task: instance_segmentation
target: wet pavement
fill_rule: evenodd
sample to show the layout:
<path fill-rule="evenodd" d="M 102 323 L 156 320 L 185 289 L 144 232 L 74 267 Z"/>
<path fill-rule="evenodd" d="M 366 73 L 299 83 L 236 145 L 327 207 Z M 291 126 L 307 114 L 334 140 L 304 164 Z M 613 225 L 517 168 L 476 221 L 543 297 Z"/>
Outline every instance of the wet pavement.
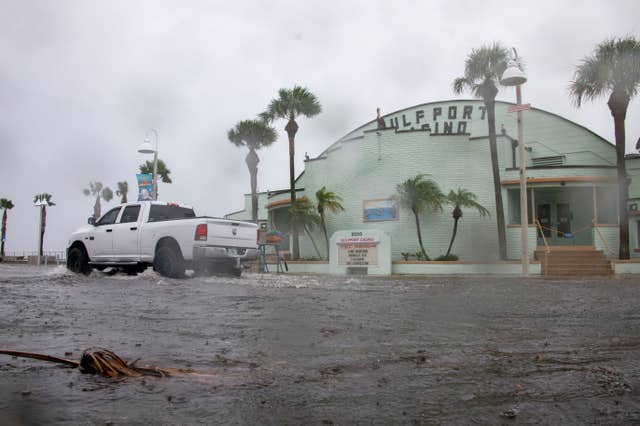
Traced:
<path fill-rule="evenodd" d="M 189 368 L 195 372 L 160 378 L 107 379 L 48 362 L 0 355 L 0 424 L 323 424 L 625 424 L 640 423 L 640 278 L 560 279 L 483 277 L 343 277 L 245 274 L 242 278 L 216 277 L 176 280 L 163 278 L 149 270 L 139 276 L 111 275 L 95 272 L 89 278 L 68 273 L 62 266 L 43 268 L 0 264 L 0 348 L 36 352 L 77 360 L 86 347 L 105 347 L 127 360 L 162 367 Z"/>

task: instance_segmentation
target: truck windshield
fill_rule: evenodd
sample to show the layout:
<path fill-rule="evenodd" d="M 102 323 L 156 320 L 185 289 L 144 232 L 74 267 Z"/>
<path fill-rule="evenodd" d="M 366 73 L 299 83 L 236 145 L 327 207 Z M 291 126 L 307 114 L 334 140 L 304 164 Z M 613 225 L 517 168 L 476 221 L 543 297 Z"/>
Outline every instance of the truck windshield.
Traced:
<path fill-rule="evenodd" d="M 150 210 L 148 222 L 154 222 L 170 220 L 190 218 L 194 218 L 195 216 L 193 209 L 176 206 L 152 204 Z"/>

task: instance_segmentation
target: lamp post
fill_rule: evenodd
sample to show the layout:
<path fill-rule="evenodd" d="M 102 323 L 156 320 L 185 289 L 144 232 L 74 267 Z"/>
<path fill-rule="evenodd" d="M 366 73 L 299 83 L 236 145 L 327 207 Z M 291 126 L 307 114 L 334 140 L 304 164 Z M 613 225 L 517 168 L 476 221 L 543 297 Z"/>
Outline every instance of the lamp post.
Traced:
<path fill-rule="evenodd" d="M 522 113 L 523 109 L 529 109 L 530 105 L 522 105 L 521 86 L 527 79 L 525 75 L 518 65 L 518 57 L 515 48 L 513 48 L 514 56 L 513 60 L 509 61 L 507 68 L 503 74 L 500 83 L 505 86 L 515 86 L 516 90 L 516 98 L 517 106 L 510 108 L 509 112 L 517 111 L 518 142 L 519 154 L 520 196 L 521 224 L 521 246 L 522 276 L 529 276 L 528 240 L 528 216 L 527 193 L 525 150 L 523 136 Z"/>
<path fill-rule="evenodd" d="M 155 202 L 157 199 L 157 173 L 158 151 L 158 133 L 156 129 L 152 128 L 146 132 L 144 141 L 138 150 L 139 153 L 148 154 L 154 153 L 153 168 L 153 177 L 152 198 Z M 152 145 L 149 138 L 149 135 L 152 131 L 155 136 L 155 149 Z"/>

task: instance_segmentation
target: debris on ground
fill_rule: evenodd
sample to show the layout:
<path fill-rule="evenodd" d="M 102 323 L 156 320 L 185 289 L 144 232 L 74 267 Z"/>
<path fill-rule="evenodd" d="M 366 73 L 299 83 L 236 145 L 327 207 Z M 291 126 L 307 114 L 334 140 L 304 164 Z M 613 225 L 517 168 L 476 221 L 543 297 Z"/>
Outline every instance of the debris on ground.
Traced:
<path fill-rule="evenodd" d="M 153 366 L 137 366 L 135 361 L 128 363 L 113 352 L 103 348 L 90 348 L 83 351 L 80 361 L 77 361 L 44 354 L 0 349 L 0 354 L 18 357 L 28 358 L 59 363 L 75 368 L 79 368 L 82 373 L 91 374 L 97 374 L 104 377 L 129 377 L 150 376 L 163 377 L 168 376 L 173 372 L 189 372 L 188 370 L 170 369 L 164 369 Z"/>

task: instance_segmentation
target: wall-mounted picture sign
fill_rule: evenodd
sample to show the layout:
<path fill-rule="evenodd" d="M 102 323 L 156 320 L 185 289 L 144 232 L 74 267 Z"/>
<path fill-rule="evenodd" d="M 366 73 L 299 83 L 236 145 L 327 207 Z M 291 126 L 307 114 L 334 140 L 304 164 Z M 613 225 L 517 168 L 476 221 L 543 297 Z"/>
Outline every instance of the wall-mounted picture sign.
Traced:
<path fill-rule="evenodd" d="M 392 199 L 374 199 L 372 200 L 364 200 L 363 205 L 363 219 L 365 222 L 398 220 L 399 215 L 398 214 L 399 211 L 396 200 Z"/>

